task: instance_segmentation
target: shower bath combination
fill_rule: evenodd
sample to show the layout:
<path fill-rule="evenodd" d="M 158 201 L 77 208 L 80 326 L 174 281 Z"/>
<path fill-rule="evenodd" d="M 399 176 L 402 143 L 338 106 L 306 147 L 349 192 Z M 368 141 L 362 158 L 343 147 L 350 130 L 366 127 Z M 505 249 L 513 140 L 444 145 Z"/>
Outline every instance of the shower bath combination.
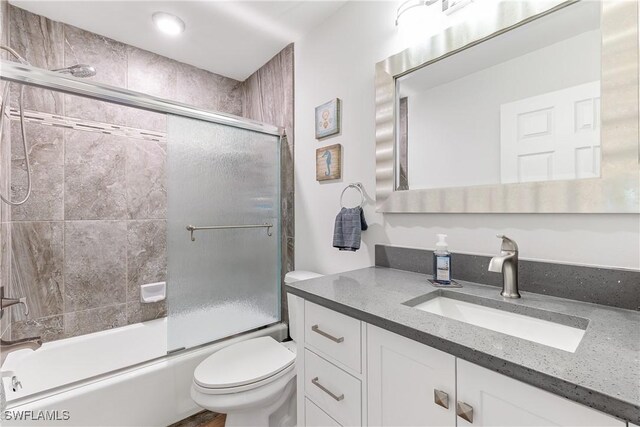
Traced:
<path fill-rule="evenodd" d="M 27 190 L 23 199 L 19 201 L 11 201 L 10 194 L 4 195 L 0 194 L 0 199 L 9 205 L 14 206 L 18 206 L 23 204 L 29 199 L 32 190 L 31 171 L 25 125 L 24 110 L 24 85 L 20 84 L 20 94 L 18 100 L 18 107 L 20 119 L 20 126 L 22 141 L 22 146 L 24 151 L 27 176 Z M 52 71 L 70 75 L 79 78 L 88 78 L 96 75 L 96 71 L 94 67 L 86 64 L 77 64 L 69 67 L 51 70 Z M 0 141 L 2 138 L 2 134 L 4 127 L 5 113 L 9 96 L 9 84 L 7 81 L 2 92 L 2 101 L 0 107 Z M 9 53 L 23 65 L 29 65 L 31 64 L 13 49 L 7 46 L 0 45 L 0 49 Z"/>

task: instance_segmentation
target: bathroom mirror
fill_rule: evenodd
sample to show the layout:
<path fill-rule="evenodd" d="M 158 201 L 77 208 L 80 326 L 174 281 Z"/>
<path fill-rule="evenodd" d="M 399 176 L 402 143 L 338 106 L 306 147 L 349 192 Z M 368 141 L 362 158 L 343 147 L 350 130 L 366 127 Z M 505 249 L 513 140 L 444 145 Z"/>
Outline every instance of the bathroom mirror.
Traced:
<path fill-rule="evenodd" d="M 638 6 L 636 2 L 585 1 L 485 2 L 482 15 L 468 14 L 461 22 L 430 38 L 425 44 L 410 48 L 379 63 L 376 68 L 377 134 L 377 209 L 384 212 L 638 212 Z"/>

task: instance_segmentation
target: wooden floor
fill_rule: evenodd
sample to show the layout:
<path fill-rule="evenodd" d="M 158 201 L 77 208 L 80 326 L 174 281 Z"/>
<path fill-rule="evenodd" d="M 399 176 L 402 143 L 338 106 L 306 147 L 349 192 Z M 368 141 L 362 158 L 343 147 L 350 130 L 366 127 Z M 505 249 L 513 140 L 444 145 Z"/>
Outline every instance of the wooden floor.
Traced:
<path fill-rule="evenodd" d="M 202 411 L 186 419 L 180 421 L 169 426 L 170 427 L 224 427 L 225 423 L 226 415 L 224 414 L 218 414 L 208 411 Z"/>

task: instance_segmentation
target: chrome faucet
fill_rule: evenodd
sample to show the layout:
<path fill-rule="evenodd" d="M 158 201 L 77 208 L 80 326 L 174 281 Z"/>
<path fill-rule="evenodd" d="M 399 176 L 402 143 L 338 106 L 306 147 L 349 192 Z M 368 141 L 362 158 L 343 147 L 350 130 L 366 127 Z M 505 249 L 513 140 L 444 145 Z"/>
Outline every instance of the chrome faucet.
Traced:
<path fill-rule="evenodd" d="M 41 347 L 42 343 L 41 337 L 37 336 L 10 341 L 2 339 L 0 339 L 0 366 L 1 366 L 9 353 L 23 349 L 28 349 L 35 350 Z M 10 307 L 21 303 L 24 307 L 24 312 L 25 316 L 28 316 L 29 312 L 28 306 L 26 302 L 26 297 L 20 298 L 8 298 L 4 297 L 4 287 L 0 287 L 0 313 Z"/>
<path fill-rule="evenodd" d="M 516 242 L 506 236 L 498 234 L 497 237 L 502 239 L 501 250 L 500 255 L 492 258 L 489 264 L 488 270 L 492 272 L 502 273 L 503 277 L 503 288 L 501 295 L 507 298 L 521 298 L 518 289 L 518 247 Z"/>
<path fill-rule="evenodd" d="M 4 361 L 9 353 L 23 349 L 27 349 L 36 350 L 41 347 L 42 341 L 40 337 L 30 337 L 21 339 L 10 341 L 0 339 L 0 365 L 4 364 Z"/>

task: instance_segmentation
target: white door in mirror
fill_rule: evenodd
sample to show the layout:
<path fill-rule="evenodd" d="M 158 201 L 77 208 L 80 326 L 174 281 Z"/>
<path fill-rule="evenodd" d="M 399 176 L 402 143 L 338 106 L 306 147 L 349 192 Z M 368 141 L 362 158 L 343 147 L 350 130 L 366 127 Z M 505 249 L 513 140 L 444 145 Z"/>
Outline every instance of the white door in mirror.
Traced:
<path fill-rule="evenodd" d="M 501 129 L 501 183 L 509 183 L 593 178 L 600 176 L 600 80 L 519 100 L 501 105 L 500 125 Z"/>

